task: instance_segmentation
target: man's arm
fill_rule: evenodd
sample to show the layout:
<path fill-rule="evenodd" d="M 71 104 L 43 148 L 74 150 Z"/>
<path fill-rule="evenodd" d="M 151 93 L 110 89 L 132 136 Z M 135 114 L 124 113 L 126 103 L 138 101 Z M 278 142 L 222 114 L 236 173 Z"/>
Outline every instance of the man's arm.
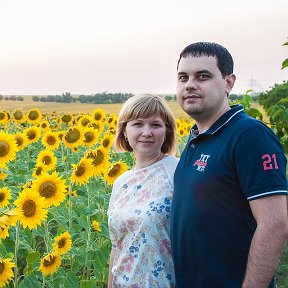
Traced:
<path fill-rule="evenodd" d="M 288 235 L 287 197 L 286 195 L 274 195 L 250 201 L 250 206 L 257 223 L 257 227 L 254 235 L 252 241 L 249 253 L 245 277 L 242 288 L 267 288 L 270 283 L 275 272 L 279 264 L 280 259 L 285 241 Z"/>

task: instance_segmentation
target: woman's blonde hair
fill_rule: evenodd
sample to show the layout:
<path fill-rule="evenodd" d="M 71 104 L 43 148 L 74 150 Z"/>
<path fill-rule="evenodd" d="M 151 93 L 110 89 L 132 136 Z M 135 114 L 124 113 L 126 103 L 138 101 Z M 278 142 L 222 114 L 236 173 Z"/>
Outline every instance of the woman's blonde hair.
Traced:
<path fill-rule="evenodd" d="M 166 133 L 164 142 L 161 148 L 162 153 L 167 154 L 175 155 L 177 149 L 176 132 L 176 126 L 175 119 L 170 109 L 166 103 L 161 97 L 156 95 L 145 94 L 143 95 L 137 95 L 133 96 L 126 101 L 123 105 L 120 111 L 118 118 L 116 133 L 114 143 L 115 149 L 118 151 L 133 151 L 132 147 L 130 146 L 128 142 L 125 138 L 124 132 L 126 128 L 128 122 L 136 119 L 141 118 L 145 119 L 154 116 L 160 116 L 165 124 L 166 128 Z"/>

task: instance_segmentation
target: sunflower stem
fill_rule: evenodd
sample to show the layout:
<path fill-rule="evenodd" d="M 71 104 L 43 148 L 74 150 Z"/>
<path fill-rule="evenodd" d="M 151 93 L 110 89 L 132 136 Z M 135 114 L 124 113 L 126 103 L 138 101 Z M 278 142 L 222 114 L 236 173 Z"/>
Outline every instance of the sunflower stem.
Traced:
<path fill-rule="evenodd" d="M 45 230 L 45 234 L 46 236 L 44 240 L 46 248 L 46 252 L 49 252 L 49 236 L 48 223 L 47 221 L 43 221 L 44 228 Z"/>
<path fill-rule="evenodd" d="M 87 279 L 88 281 L 90 277 L 90 273 L 89 256 L 90 242 L 91 236 L 90 213 L 90 203 L 91 193 L 89 185 L 86 185 L 87 191 L 87 205 L 88 209 L 87 222 L 88 226 L 87 235 L 87 247 L 88 253 L 86 253 L 86 259 L 85 264 L 87 271 Z"/>
<path fill-rule="evenodd" d="M 68 210 L 68 216 L 69 220 L 68 218 L 69 231 L 71 234 L 72 222 L 72 194 L 73 184 L 71 180 L 70 184 L 68 194 L 69 192 L 69 200 L 68 205 L 69 203 Z M 70 253 L 70 268 L 72 272 L 72 268 L 73 262 L 72 253 Z"/>
<path fill-rule="evenodd" d="M 14 286 L 15 288 L 18 287 L 18 268 L 17 264 L 18 256 L 19 244 L 20 228 L 20 222 L 18 219 L 16 226 L 16 231 L 15 248 L 15 269 L 14 276 L 15 278 L 14 282 Z"/>

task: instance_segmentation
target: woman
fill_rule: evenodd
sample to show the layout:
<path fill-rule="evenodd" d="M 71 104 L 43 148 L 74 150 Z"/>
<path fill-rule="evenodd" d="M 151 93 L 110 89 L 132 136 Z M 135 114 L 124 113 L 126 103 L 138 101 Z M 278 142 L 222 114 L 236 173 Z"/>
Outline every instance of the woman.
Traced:
<path fill-rule="evenodd" d="M 110 267 L 108 287 L 129 287 L 138 288 L 161 287 L 175 287 L 174 269 L 171 254 L 171 249 L 169 237 L 169 218 L 173 188 L 173 175 L 179 159 L 173 156 L 176 150 L 176 129 L 174 117 L 164 100 L 158 96 L 146 95 L 138 95 L 130 98 L 125 102 L 119 115 L 114 147 L 119 151 L 131 151 L 135 156 L 135 168 L 121 175 L 114 183 L 108 211 L 108 221 L 112 246 L 110 258 Z"/>

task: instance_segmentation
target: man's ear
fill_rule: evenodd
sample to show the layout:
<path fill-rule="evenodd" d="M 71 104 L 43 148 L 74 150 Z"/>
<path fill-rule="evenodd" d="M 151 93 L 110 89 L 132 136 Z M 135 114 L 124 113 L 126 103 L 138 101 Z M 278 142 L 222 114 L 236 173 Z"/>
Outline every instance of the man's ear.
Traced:
<path fill-rule="evenodd" d="M 226 92 L 228 95 L 231 91 L 233 87 L 236 80 L 236 78 L 235 74 L 231 74 L 227 76 L 226 75 L 225 81 L 226 79 Z"/>

